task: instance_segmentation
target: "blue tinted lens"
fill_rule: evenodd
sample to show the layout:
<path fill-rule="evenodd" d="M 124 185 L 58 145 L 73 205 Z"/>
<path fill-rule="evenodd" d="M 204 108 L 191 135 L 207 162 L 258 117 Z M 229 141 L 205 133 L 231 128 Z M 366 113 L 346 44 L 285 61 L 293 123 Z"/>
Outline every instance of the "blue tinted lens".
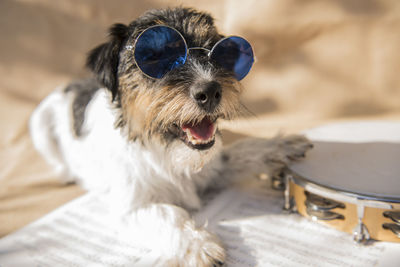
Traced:
<path fill-rule="evenodd" d="M 175 30 L 169 27 L 163 26 L 155 26 L 144 31 L 138 38 L 135 45 L 134 55 L 137 66 L 141 69 L 142 72 L 153 78 L 161 78 L 169 71 L 185 63 L 187 52 L 187 48 L 184 40 L 180 34 Z"/>
<path fill-rule="evenodd" d="M 210 58 L 224 68 L 234 73 L 237 80 L 241 80 L 247 75 L 251 68 L 254 61 L 254 54 L 251 46 L 245 39 L 236 36 L 232 36 L 224 39 L 217 43 L 215 47 L 213 48 L 211 53 Z"/>

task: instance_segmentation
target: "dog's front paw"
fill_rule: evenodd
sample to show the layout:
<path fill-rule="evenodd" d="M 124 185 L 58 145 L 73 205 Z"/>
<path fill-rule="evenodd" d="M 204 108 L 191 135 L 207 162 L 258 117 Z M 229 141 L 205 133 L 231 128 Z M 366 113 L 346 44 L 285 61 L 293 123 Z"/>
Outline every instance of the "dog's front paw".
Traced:
<path fill-rule="evenodd" d="M 225 257 L 225 251 L 221 243 L 217 237 L 203 229 L 197 229 L 195 230 L 191 229 L 186 232 L 186 234 L 181 241 L 180 245 L 177 249 L 178 255 L 172 259 L 168 260 L 166 266 L 183 267 L 189 267 L 193 266 L 200 267 L 218 267 L 224 265 Z"/>
<path fill-rule="evenodd" d="M 313 146 L 313 145 L 305 136 L 301 135 L 292 135 L 288 136 L 282 137 L 279 143 L 279 146 L 284 154 L 285 163 L 288 163 L 290 161 L 295 161 L 304 158 L 307 151 L 314 147 Z"/>
<path fill-rule="evenodd" d="M 291 162 L 299 160 L 305 157 L 307 151 L 313 147 L 312 143 L 305 137 L 301 135 L 291 135 L 287 136 L 281 136 L 277 137 L 271 141 L 274 145 L 272 150 L 267 151 L 267 154 L 264 160 L 267 167 L 268 173 L 274 175 L 278 173 L 286 166 Z"/>

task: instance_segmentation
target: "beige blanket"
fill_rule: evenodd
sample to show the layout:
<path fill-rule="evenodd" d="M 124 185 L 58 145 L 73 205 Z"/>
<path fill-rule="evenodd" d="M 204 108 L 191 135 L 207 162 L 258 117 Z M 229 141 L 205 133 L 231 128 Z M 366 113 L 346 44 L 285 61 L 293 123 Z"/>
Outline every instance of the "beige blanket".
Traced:
<path fill-rule="evenodd" d="M 227 35 L 242 35 L 253 44 L 258 59 L 250 75 L 244 79 L 245 90 L 242 100 L 255 115 L 243 118 L 233 123 L 224 123 L 227 143 L 243 135 L 270 136 L 280 132 L 298 132 L 307 128 L 333 121 L 374 119 L 379 120 L 400 120 L 400 5 L 400 1 L 356 0 L 297 1 L 291 0 L 267 1 L 212 0 L 200 1 L 189 0 L 180 2 L 212 13 L 220 30 Z M 76 185 L 61 185 L 41 158 L 33 149 L 28 133 L 27 123 L 31 112 L 41 99 L 57 86 L 88 74 L 83 67 L 87 51 L 106 39 L 106 30 L 109 25 L 116 22 L 128 23 L 147 9 L 174 6 L 178 1 L 117 1 L 41 0 L 34 1 L 20 0 L 1 0 L 0 5 L 0 232 L 1 237 L 42 216 L 63 203 L 83 193 Z"/>

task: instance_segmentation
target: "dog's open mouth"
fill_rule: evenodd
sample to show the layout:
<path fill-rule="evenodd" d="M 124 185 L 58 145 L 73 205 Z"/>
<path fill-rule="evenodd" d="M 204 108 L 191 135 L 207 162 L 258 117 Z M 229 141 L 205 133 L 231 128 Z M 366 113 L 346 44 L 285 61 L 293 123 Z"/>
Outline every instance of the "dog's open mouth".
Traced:
<path fill-rule="evenodd" d="M 201 150 L 206 149 L 212 147 L 215 141 L 216 125 L 215 121 L 212 121 L 209 117 L 205 117 L 203 120 L 196 124 L 185 124 L 181 127 L 182 133 L 180 137 L 182 141 L 183 141 L 189 146 L 193 148 Z"/>

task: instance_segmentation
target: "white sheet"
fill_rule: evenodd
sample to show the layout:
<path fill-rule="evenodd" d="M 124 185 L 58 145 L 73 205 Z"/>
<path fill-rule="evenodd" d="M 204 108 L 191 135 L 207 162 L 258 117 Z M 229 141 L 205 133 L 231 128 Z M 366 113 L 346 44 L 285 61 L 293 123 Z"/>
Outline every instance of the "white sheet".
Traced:
<path fill-rule="evenodd" d="M 199 224 L 208 220 L 208 228 L 219 236 L 227 249 L 227 266 L 399 266 L 400 258 L 400 244 L 381 242 L 376 242 L 368 246 L 355 244 L 350 235 L 315 223 L 296 214 L 286 214 L 282 212 L 283 200 L 282 193 L 266 187 L 265 182 L 253 181 L 248 185 L 235 187 L 216 196 L 205 208 L 194 216 Z M 116 234 L 117 225 L 106 225 L 108 212 L 101 198 L 94 194 L 88 194 L 69 203 L 23 229 L 0 240 L 0 267 L 51 266 L 151 266 L 157 263 L 157 251 L 143 247 L 131 237 L 126 237 Z"/>

